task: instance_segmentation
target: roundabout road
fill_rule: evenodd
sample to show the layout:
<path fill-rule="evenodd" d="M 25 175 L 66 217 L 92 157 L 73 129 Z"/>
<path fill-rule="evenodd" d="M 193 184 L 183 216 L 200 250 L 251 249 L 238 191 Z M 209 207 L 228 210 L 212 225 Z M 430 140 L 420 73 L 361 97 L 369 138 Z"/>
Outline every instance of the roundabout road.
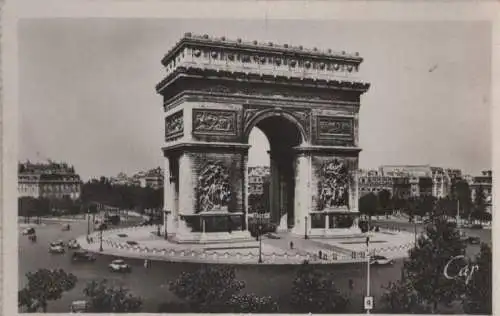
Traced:
<path fill-rule="evenodd" d="M 132 272 L 128 274 L 118 274 L 109 272 L 107 266 L 112 258 L 104 255 L 98 256 L 95 263 L 72 263 L 70 257 L 71 251 L 61 255 L 49 254 L 48 249 L 49 242 L 61 239 L 65 241 L 86 234 L 87 222 L 76 222 L 71 224 L 71 231 L 61 231 L 62 224 L 49 224 L 37 228 L 37 242 L 33 243 L 19 233 L 19 285 L 21 289 L 26 283 L 25 273 L 42 268 L 61 268 L 76 275 L 78 279 L 77 286 L 72 291 L 65 293 L 61 300 L 49 302 L 48 312 L 68 312 L 71 301 L 84 299 L 83 290 L 86 284 L 93 280 L 108 279 L 113 285 L 122 285 L 128 288 L 135 294 L 143 298 L 143 312 L 157 312 L 158 305 L 167 301 L 176 301 L 175 297 L 168 289 L 168 283 L 176 278 L 182 272 L 196 269 L 200 264 L 153 262 L 149 269 L 144 269 L 142 260 L 125 259 L 132 267 Z M 288 304 L 291 292 L 291 287 L 297 266 L 257 266 L 235 265 L 237 279 L 245 281 L 246 285 L 245 292 L 253 292 L 259 295 L 271 295 L 277 299 L 280 304 L 281 312 L 292 312 Z M 319 267 L 332 273 L 340 290 L 347 295 L 351 295 L 353 306 L 352 312 L 362 312 L 362 297 L 366 289 L 366 264 L 349 264 L 325 265 Z M 390 281 L 399 280 L 402 261 L 398 259 L 393 266 L 381 267 L 372 267 L 371 272 L 371 291 L 375 298 L 375 309 L 378 299 L 383 293 L 382 285 L 386 285 Z M 349 279 L 354 280 L 354 289 L 349 293 Z"/>

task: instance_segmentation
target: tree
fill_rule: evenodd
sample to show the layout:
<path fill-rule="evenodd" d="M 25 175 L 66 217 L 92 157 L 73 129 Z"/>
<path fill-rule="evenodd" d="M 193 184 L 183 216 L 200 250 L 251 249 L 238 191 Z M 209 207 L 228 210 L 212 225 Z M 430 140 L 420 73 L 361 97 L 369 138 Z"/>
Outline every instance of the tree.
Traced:
<path fill-rule="evenodd" d="M 371 219 L 371 215 L 372 217 L 376 211 L 378 204 L 377 196 L 373 193 L 368 193 L 360 198 L 359 201 L 359 210 L 361 214 L 363 214 L 368 215 Z"/>
<path fill-rule="evenodd" d="M 170 290 L 178 297 L 183 300 L 189 305 L 193 306 L 196 312 L 216 312 L 225 305 L 233 296 L 238 294 L 245 286 L 244 282 L 235 279 L 235 272 L 234 268 L 219 266 L 206 265 L 193 272 L 184 272 L 175 280 L 170 283 Z"/>
<path fill-rule="evenodd" d="M 227 304 L 227 309 L 223 312 L 230 313 L 275 313 L 279 310 L 277 302 L 273 298 L 269 296 L 265 297 L 260 297 L 254 294 L 244 294 L 240 295 L 233 295 Z"/>
<path fill-rule="evenodd" d="M 481 219 L 486 211 L 486 198 L 484 190 L 482 186 L 481 185 L 476 189 L 474 199 L 474 210 L 471 216 L 475 219 Z"/>
<path fill-rule="evenodd" d="M 471 214 L 472 209 L 471 192 L 469 185 L 465 180 L 459 180 L 452 184 L 451 193 L 452 199 L 459 202 L 460 206 L 460 211 L 461 217 L 465 218 L 469 218 Z"/>
<path fill-rule="evenodd" d="M 492 314 L 492 251 L 489 245 L 482 243 L 480 253 L 476 256 L 475 260 L 472 264 L 477 266 L 477 271 L 474 272 L 470 281 L 467 285 L 464 299 L 462 303 L 463 304 L 464 312 L 468 314 Z"/>
<path fill-rule="evenodd" d="M 384 211 L 390 207 L 391 201 L 391 194 L 388 190 L 384 189 L 378 193 L 378 204 L 381 211 Z"/>
<path fill-rule="evenodd" d="M 421 304 L 419 300 L 419 296 L 416 290 L 408 280 L 400 280 L 396 282 L 391 282 L 386 286 L 382 287 L 386 289 L 386 291 L 383 295 L 381 300 L 382 306 L 382 312 L 387 313 L 403 314 L 414 313 L 424 314 L 429 312 L 429 308 Z"/>
<path fill-rule="evenodd" d="M 404 278 L 410 281 L 419 297 L 419 301 L 425 306 L 429 306 L 433 312 L 437 312 L 439 303 L 449 304 L 458 298 L 463 291 L 463 281 L 456 279 L 449 279 L 443 276 L 443 272 L 445 267 L 451 258 L 465 253 L 465 243 L 461 240 L 459 232 L 456 228 L 441 219 L 437 219 L 432 225 L 428 225 L 424 234 L 418 239 L 416 247 L 410 250 L 409 259 L 404 263 L 403 272 Z"/>
<path fill-rule="evenodd" d="M 291 300 L 291 304 L 295 312 L 302 313 L 341 313 L 346 311 L 349 301 L 336 287 L 332 277 L 320 270 L 315 269 L 314 267 L 306 263 L 301 265 L 293 282 Z"/>
<path fill-rule="evenodd" d="M 128 289 L 121 286 L 117 287 L 108 286 L 107 280 L 102 280 L 100 281 L 93 281 L 87 284 L 86 288 L 83 291 L 89 302 L 89 312 L 96 313 L 129 313 L 140 312 L 142 305 L 142 299 L 129 293 Z"/>
<path fill-rule="evenodd" d="M 27 285 L 23 289 L 18 292 L 18 307 L 25 307 L 28 311 L 35 312 L 41 308 L 43 312 L 47 312 L 47 306 L 49 301 L 57 300 L 62 297 L 63 292 L 69 291 L 75 287 L 77 280 L 76 276 L 61 269 L 56 270 L 40 269 L 34 273 L 30 272 L 26 274 L 28 281 Z"/>

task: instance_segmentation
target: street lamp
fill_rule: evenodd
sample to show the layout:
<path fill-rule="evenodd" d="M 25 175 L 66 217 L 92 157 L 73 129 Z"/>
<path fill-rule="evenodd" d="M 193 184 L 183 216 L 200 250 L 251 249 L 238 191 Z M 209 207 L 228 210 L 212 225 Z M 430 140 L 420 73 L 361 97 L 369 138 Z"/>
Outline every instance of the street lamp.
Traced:
<path fill-rule="evenodd" d="M 370 297 L 370 261 L 369 242 L 370 242 L 369 238 L 369 234 L 370 230 L 368 228 L 366 240 L 367 250 L 367 291 L 366 298 Z M 366 313 L 369 314 L 370 314 L 370 309 L 368 308 L 366 308 Z"/>
<path fill-rule="evenodd" d="M 259 258 L 258 263 L 262 263 L 263 262 L 262 259 L 262 225 L 260 222 L 258 227 L 259 241 Z"/>
<path fill-rule="evenodd" d="M 305 226 L 304 239 L 308 239 L 307 230 L 308 226 L 307 224 L 308 218 L 309 217 L 305 216 Z"/>
<path fill-rule="evenodd" d="M 87 230 L 87 239 L 90 233 L 90 209 L 88 209 L 87 216 L 88 221 Z"/>
<path fill-rule="evenodd" d="M 164 223 L 164 239 L 166 240 L 168 239 L 167 228 L 168 213 L 166 210 L 163 214 L 164 218 L 163 225 Z"/>
<path fill-rule="evenodd" d="M 103 234 L 103 227 L 101 223 L 100 228 L 100 246 L 99 251 L 102 252 L 103 250 L 103 237 L 102 232 Z"/>

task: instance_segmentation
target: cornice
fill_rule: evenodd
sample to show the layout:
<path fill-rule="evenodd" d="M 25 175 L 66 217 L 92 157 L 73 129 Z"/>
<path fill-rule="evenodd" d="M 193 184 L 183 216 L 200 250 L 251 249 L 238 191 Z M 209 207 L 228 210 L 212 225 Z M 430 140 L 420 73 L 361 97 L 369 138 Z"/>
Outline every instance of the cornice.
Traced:
<path fill-rule="evenodd" d="M 358 80 L 343 80 L 339 78 L 332 79 L 328 79 L 309 77 L 290 76 L 266 74 L 260 73 L 261 74 L 239 71 L 203 69 L 196 67 L 179 67 L 156 85 L 156 91 L 160 94 L 178 79 L 187 77 L 211 79 L 220 78 L 227 80 L 241 81 L 243 80 L 252 83 L 283 84 L 289 86 L 296 86 L 314 88 L 332 89 L 348 91 L 355 91 L 361 94 L 366 92 L 370 88 L 370 83 L 366 83 Z"/>

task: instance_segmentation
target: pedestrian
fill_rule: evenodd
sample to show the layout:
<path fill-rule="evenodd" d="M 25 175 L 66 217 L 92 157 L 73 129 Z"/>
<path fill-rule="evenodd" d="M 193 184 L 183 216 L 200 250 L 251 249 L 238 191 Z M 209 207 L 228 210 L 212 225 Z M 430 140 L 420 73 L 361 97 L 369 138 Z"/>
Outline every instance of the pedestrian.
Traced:
<path fill-rule="evenodd" d="M 146 258 L 144 261 L 144 268 L 148 268 L 149 266 L 149 262 Z"/>
<path fill-rule="evenodd" d="M 319 255 L 319 259 L 323 259 L 322 255 L 322 251 L 320 249 L 318 253 Z"/>
<path fill-rule="evenodd" d="M 290 249 L 292 249 L 293 251 L 294 245 L 293 241 L 290 241 Z"/>

